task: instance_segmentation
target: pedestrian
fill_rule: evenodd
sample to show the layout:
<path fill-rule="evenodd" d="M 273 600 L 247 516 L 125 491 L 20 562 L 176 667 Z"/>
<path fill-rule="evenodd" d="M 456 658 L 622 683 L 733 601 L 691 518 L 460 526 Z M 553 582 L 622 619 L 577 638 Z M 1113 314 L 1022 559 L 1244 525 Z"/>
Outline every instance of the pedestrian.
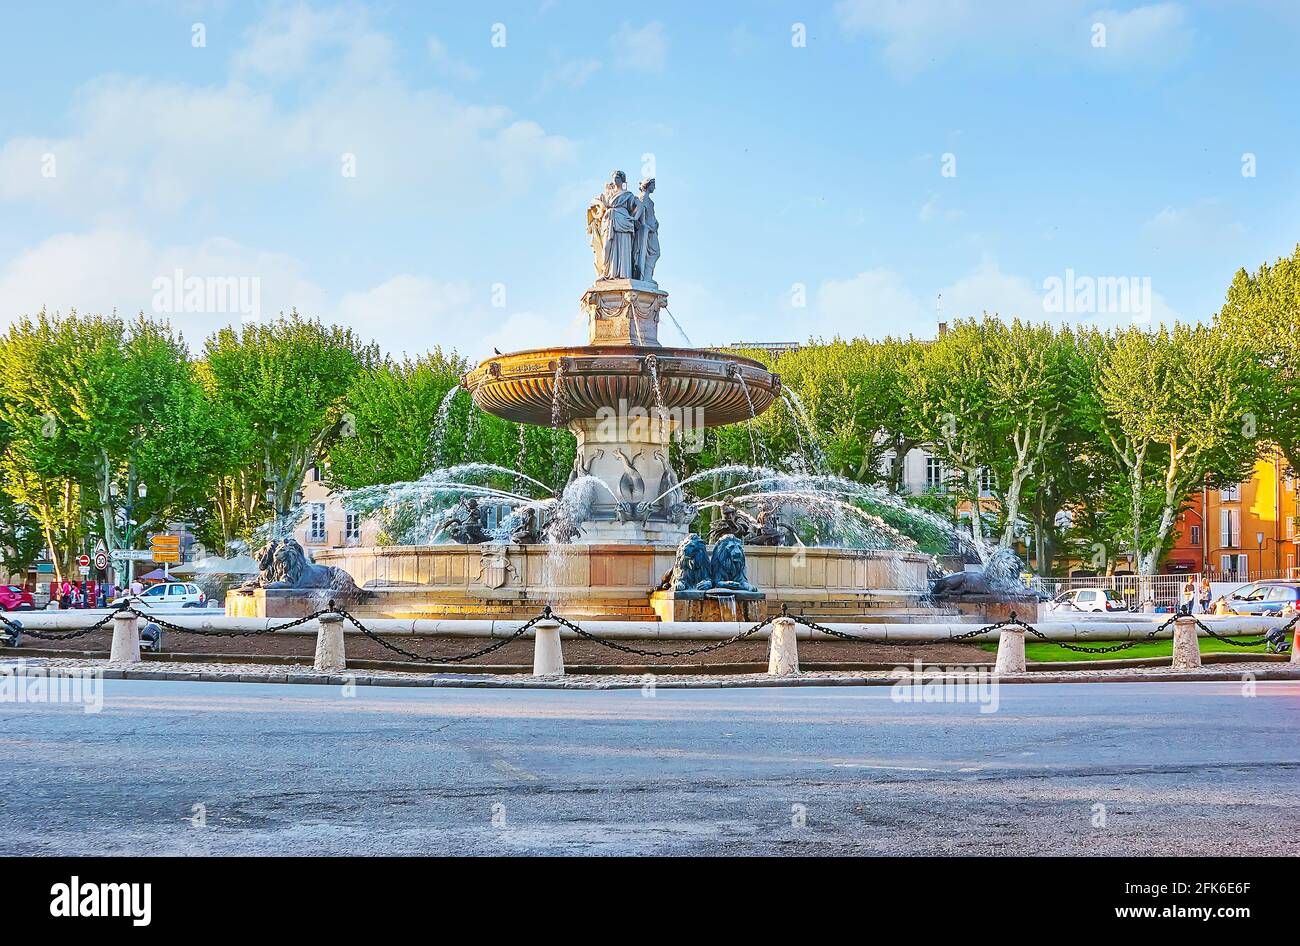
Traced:
<path fill-rule="evenodd" d="M 65 578 L 60 587 L 59 602 L 59 610 L 66 610 L 71 607 L 72 593 L 72 584 Z"/>
<path fill-rule="evenodd" d="M 1189 576 L 1182 588 L 1180 596 L 1179 614 L 1188 615 L 1192 613 L 1193 605 L 1197 592 L 1197 588 L 1195 579 Z"/>
<path fill-rule="evenodd" d="M 1202 613 L 1209 614 L 1211 607 L 1212 592 L 1210 580 L 1207 575 L 1203 575 L 1200 580 L 1199 591 L 1200 604 Z"/>
<path fill-rule="evenodd" d="M 137 597 L 142 594 L 144 589 L 143 585 L 137 577 L 131 581 L 129 588 L 130 595 Z"/>

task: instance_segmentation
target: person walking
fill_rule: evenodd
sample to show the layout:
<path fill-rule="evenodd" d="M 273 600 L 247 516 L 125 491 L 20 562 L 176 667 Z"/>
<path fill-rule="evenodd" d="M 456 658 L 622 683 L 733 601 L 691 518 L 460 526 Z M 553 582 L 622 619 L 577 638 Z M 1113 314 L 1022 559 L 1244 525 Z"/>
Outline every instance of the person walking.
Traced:
<path fill-rule="evenodd" d="M 1208 575 L 1203 575 L 1200 580 L 1199 589 L 1199 596 L 1202 613 L 1210 613 L 1212 595 L 1211 584 Z"/>
<path fill-rule="evenodd" d="M 65 578 L 60 587 L 59 602 L 59 606 L 60 610 L 66 610 L 70 608 L 72 596 L 72 587 L 70 582 Z"/>
<path fill-rule="evenodd" d="M 1179 614 L 1190 615 L 1193 609 L 1193 605 L 1197 592 L 1197 586 L 1194 578 L 1189 577 L 1182 587 L 1180 598 Z"/>

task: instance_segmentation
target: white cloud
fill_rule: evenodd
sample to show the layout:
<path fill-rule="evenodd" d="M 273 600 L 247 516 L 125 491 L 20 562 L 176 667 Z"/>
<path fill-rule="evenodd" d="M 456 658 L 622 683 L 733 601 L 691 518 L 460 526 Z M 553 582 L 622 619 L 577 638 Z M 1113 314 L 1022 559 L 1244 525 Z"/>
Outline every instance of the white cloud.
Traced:
<path fill-rule="evenodd" d="M 1025 278 L 1002 272 L 996 262 L 986 256 L 973 270 L 942 290 L 940 312 L 943 319 L 949 321 L 956 318 L 978 318 L 984 313 L 998 315 L 1007 320 L 1018 318 L 1025 320 L 1041 321 L 1047 317 L 1043 305 L 1043 292 L 1035 287 Z"/>
<path fill-rule="evenodd" d="M 988 63 L 1029 56 L 1071 59 L 1094 68 L 1137 68 L 1164 64 L 1181 55 L 1189 47 L 1191 35 L 1182 6 L 1171 2 L 1148 5 L 1121 12 L 1106 10 L 1091 12 L 1088 0 L 977 0 L 841 0 L 834 9 L 842 31 L 850 37 L 865 36 L 880 42 L 883 61 L 897 76 L 907 78 L 962 53 Z M 1107 24 L 1107 47 L 1092 46 L 1092 27 L 1098 21 Z"/>
<path fill-rule="evenodd" d="M 304 315 L 353 327 L 364 339 L 377 341 L 386 352 L 420 354 L 432 343 L 455 349 L 472 359 L 487 355 L 494 344 L 505 350 L 578 339 L 576 328 L 557 325 L 555 319 L 490 307 L 490 287 L 478 287 L 461 280 L 440 281 L 427 275 L 398 274 L 371 288 L 329 294 L 305 275 L 306 267 L 298 260 L 216 237 L 193 245 L 158 246 L 141 233 L 109 227 L 81 234 L 60 234 L 46 240 L 0 267 L 0 310 L 15 318 L 45 308 L 52 312 L 108 313 L 114 310 L 128 317 L 142 311 L 150 317 L 169 320 L 197 353 L 204 339 L 222 325 L 239 324 L 247 313 L 235 306 L 191 306 L 183 298 L 186 280 L 200 279 L 206 284 L 247 280 L 246 298 L 254 298 L 263 321 L 295 307 Z M 173 284 L 181 287 L 181 307 L 171 306 Z M 501 326 L 486 334 L 488 326 Z"/>
<path fill-rule="evenodd" d="M 193 211 L 200 203 L 219 208 L 225 187 L 247 196 L 251 188 L 306 174 L 346 195 L 380 196 L 407 206 L 413 199 L 436 206 L 477 204 L 523 189 L 541 173 L 574 160 L 576 145 L 501 107 L 469 105 L 436 88 L 415 88 L 393 70 L 389 38 L 368 28 L 364 13 L 280 8 L 249 33 L 247 45 L 234 56 L 233 72 L 224 85 L 196 86 L 108 74 L 85 83 L 76 93 L 71 134 L 61 138 L 13 138 L 0 144 L 0 200 L 30 200 L 54 205 L 75 217 L 136 216 L 143 222 L 158 212 Z M 356 155 L 356 178 L 340 174 L 344 154 Z M 45 154 L 54 156 L 55 176 L 48 176 Z M 298 84 L 291 95 L 281 95 L 283 84 Z"/>
<path fill-rule="evenodd" d="M 612 54 L 613 61 L 618 67 L 639 71 L 656 72 L 663 69 L 667 53 L 667 41 L 661 22 L 651 22 L 640 28 L 634 28 L 625 23 L 611 38 Z"/>
<path fill-rule="evenodd" d="M 865 271 L 847 279 L 824 281 L 817 290 L 808 334 L 829 338 L 837 335 L 845 338 L 897 336 L 924 332 L 927 325 L 933 322 L 923 305 L 895 272 L 885 267 Z"/>
<path fill-rule="evenodd" d="M 601 61 L 594 59 L 574 59 L 561 62 L 549 69 L 543 74 L 541 82 L 541 91 L 545 93 L 557 88 L 572 91 L 581 88 L 603 67 Z"/>
<path fill-rule="evenodd" d="M 480 70 L 451 55 L 442 41 L 436 36 L 431 35 L 428 39 L 426 44 L 431 59 L 444 75 L 458 81 L 473 81 L 481 75 Z"/>
<path fill-rule="evenodd" d="M 1104 24 L 1106 45 L 1095 49 L 1095 60 L 1109 68 L 1122 68 L 1158 66 L 1182 57 L 1191 48 L 1192 31 L 1186 22 L 1185 12 L 1178 3 L 1167 2 L 1134 8 L 1128 11 L 1100 10 L 1091 15 L 1092 22 Z"/>
<path fill-rule="evenodd" d="M 1233 219 L 1233 211 L 1220 200 L 1206 199 L 1187 207 L 1165 207 L 1144 223 L 1142 232 L 1155 250 L 1178 250 L 1211 249 L 1239 240 L 1245 233 L 1245 225 Z"/>

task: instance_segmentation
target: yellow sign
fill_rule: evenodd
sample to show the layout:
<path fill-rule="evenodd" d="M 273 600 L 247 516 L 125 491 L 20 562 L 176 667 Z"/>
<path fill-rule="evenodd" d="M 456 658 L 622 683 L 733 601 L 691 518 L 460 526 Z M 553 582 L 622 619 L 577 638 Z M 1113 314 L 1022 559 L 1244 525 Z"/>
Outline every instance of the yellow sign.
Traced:
<path fill-rule="evenodd" d="M 173 550 L 162 550 L 156 549 L 152 551 L 152 560 L 156 563 L 179 563 L 181 560 L 179 549 Z"/>
<path fill-rule="evenodd" d="M 150 537 L 151 548 L 161 550 L 178 549 L 180 545 L 180 540 L 179 536 L 167 534 L 159 534 Z"/>

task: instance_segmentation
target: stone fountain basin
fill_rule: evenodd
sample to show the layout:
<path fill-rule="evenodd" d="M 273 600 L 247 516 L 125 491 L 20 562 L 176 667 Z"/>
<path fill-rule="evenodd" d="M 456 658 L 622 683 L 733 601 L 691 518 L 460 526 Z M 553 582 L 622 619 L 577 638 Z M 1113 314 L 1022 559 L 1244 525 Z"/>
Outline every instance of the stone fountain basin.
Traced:
<path fill-rule="evenodd" d="M 663 544 L 577 544 L 562 546 L 450 545 L 318 549 L 315 561 L 342 568 L 376 597 L 356 606 L 356 613 L 376 617 L 516 620 L 534 617 L 548 603 L 568 618 L 622 621 L 653 621 L 658 618 L 651 596 L 661 577 L 672 567 L 677 549 Z M 802 548 L 747 547 L 748 576 L 764 595 L 766 614 L 779 614 L 783 603 L 815 620 L 920 621 L 956 617 L 956 610 L 927 608 L 921 601 L 928 591 L 927 572 L 929 557 L 919 553 L 818 547 Z"/>
<path fill-rule="evenodd" d="M 710 428 L 745 421 L 765 410 L 780 393 L 780 378 L 755 360 L 732 354 L 698 349 L 628 346 L 586 346 L 529 350 L 488 358 L 461 380 L 479 408 L 512 421 L 542 426 L 563 425 L 573 419 L 596 417 L 602 409 L 617 411 L 633 408 L 651 409 L 659 405 L 669 412 L 688 411 L 679 423 Z M 557 368 L 561 368 L 558 418 L 555 413 Z M 650 364 L 657 374 L 662 401 L 656 399 Z"/>

